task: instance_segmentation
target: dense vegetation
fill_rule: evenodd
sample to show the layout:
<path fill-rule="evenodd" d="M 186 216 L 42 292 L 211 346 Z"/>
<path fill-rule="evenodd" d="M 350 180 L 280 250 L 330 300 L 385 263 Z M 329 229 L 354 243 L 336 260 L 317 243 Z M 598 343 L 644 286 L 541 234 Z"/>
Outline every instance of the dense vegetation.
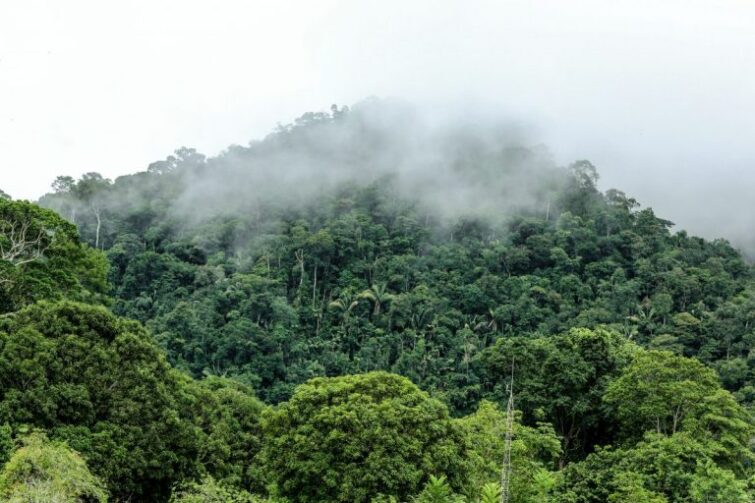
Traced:
<path fill-rule="evenodd" d="M 208 159 L 189 148 L 114 183 L 93 172 L 78 179 L 59 177 L 40 205 L 0 199 L 0 342 L 0 456 L 6 464 L 0 478 L 0 492 L 27 502 L 26 490 L 53 491 L 64 501 L 165 501 L 416 502 L 498 501 L 507 419 L 505 409 L 512 377 L 515 407 L 510 501 L 566 503 L 643 502 L 749 502 L 754 496 L 755 284 L 752 267 L 725 241 L 708 241 L 687 235 L 619 191 L 599 192 L 595 168 L 585 160 L 560 169 L 542 151 L 510 144 L 484 131 L 457 129 L 408 134 L 407 116 L 369 102 L 351 111 L 334 107 L 331 114 L 308 114 L 264 139 Z M 70 481 L 58 472 L 70 464 Z"/>

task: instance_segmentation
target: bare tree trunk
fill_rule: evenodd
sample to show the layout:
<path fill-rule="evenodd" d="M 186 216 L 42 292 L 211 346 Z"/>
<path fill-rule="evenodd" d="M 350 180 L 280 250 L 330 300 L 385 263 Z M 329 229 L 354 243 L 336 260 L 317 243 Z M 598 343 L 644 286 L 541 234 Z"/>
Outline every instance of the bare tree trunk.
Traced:
<path fill-rule="evenodd" d="M 295 257 L 299 265 L 300 271 L 300 280 L 299 287 L 300 289 L 303 285 L 305 270 L 304 251 L 302 249 L 295 251 Z"/>
<path fill-rule="evenodd" d="M 96 230 L 95 249 L 99 249 L 100 236 L 101 222 L 101 217 L 100 210 L 96 209 L 94 210 L 97 222 Z"/>

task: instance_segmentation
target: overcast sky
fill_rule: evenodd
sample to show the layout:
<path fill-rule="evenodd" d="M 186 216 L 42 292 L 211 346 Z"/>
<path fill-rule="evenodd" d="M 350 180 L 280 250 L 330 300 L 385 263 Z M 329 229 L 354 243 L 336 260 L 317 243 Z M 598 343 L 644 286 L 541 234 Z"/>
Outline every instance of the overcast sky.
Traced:
<path fill-rule="evenodd" d="M 749 0 L 474 1 L 410 0 L 196 1 L 6 0 L 0 1 L 0 188 L 18 198 L 36 198 L 45 192 L 56 175 L 98 171 L 111 178 L 139 170 L 185 144 L 212 156 L 231 143 L 245 144 L 306 111 L 327 109 L 331 103 L 351 104 L 369 96 L 398 97 L 428 109 L 496 115 L 525 124 L 533 133 L 533 141 L 546 143 L 562 164 L 581 157 L 592 160 L 603 174 L 602 187 L 618 186 L 684 227 L 711 237 L 724 235 L 755 248 L 755 4 Z"/>

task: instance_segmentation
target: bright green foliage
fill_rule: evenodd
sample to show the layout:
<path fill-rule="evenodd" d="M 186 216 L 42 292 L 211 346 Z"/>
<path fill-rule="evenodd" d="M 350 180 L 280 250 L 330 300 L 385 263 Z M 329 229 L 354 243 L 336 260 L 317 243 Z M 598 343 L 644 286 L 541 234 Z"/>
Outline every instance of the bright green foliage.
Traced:
<path fill-rule="evenodd" d="M 170 503 L 273 503 L 273 501 L 256 496 L 242 490 L 235 489 L 230 486 L 226 486 L 219 484 L 212 478 L 206 478 L 199 483 L 196 482 L 188 484 L 174 492 L 170 499 Z"/>
<path fill-rule="evenodd" d="M 511 499 L 512 503 L 536 503 L 545 499 L 549 490 L 553 484 L 554 475 L 550 472 L 555 466 L 560 454 L 560 441 L 550 425 L 540 424 L 536 427 L 523 426 L 518 420 L 514 424 L 514 432 L 512 446 L 512 479 L 510 485 Z M 504 441 L 506 429 L 506 414 L 491 402 L 483 401 L 475 413 L 458 420 L 467 436 L 467 443 L 469 447 L 468 458 L 470 465 L 470 476 L 467 482 L 465 491 L 469 497 L 476 497 L 482 487 L 500 480 L 502 463 L 504 455 Z"/>
<path fill-rule="evenodd" d="M 479 503 L 500 503 L 501 493 L 501 488 L 499 483 L 491 482 L 483 485 L 482 487 L 480 495 Z"/>
<path fill-rule="evenodd" d="M 741 473 L 755 460 L 750 444 L 755 430 L 751 414 L 737 403 L 730 393 L 722 389 L 715 373 L 697 360 L 681 357 L 668 352 L 649 351 L 638 353 L 633 361 L 616 380 L 609 385 L 604 398 L 606 404 L 614 409 L 624 432 L 631 438 L 639 438 L 646 430 L 671 435 L 680 430 L 688 431 L 715 446 L 718 451 L 715 458 L 726 466 Z"/>
<path fill-rule="evenodd" d="M 76 227 L 62 219 L 55 213 L 25 201 L 12 201 L 0 198 L 0 313 L 10 312 L 38 300 L 66 298 L 90 302 L 101 302 L 107 289 L 106 279 L 107 264 L 103 255 L 80 243 Z"/>
<path fill-rule="evenodd" d="M 451 487 L 458 488 L 465 479 L 463 436 L 459 428 L 449 417 L 445 406 L 421 391 L 406 378 L 381 372 L 375 372 L 362 375 L 314 379 L 297 388 L 291 400 L 264 414 L 263 427 L 265 438 L 261 457 L 277 493 L 299 502 L 366 502 L 379 493 L 404 499 L 419 490 L 430 474 L 448 474 Z"/>
<path fill-rule="evenodd" d="M 431 475 L 423 490 L 416 496 L 411 499 L 412 503 L 462 503 L 466 500 L 460 496 L 455 494 L 447 482 L 444 476 L 436 477 Z"/>
<path fill-rule="evenodd" d="M 747 492 L 746 482 L 737 479 L 730 471 L 721 469 L 711 462 L 709 461 L 700 463 L 690 488 L 690 501 L 694 503 L 751 503 L 752 501 Z"/>
<path fill-rule="evenodd" d="M 632 447 L 623 449 L 602 449 L 588 456 L 585 461 L 571 464 L 565 469 L 562 481 L 556 491 L 555 503 L 604 503 L 612 497 L 617 501 L 632 501 L 628 495 L 646 499 L 655 503 L 661 495 L 670 503 L 685 503 L 695 501 L 693 494 L 704 494 L 708 497 L 714 494 L 718 485 L 712 481 L 711 476 L 723 482 L 729 482 L 731 501 L 747 501 L 743 482 L 732 471 L 715 464 L 714 458 L 720 451 L 715 442 L 697 438 L 685 432 L 679 432 L 671 436 L 648 434 L 645 439 Z"/>
<path fill-rule="evenodd" d="M 67 302 L 54 304 L 40 303 L 0 319 L 0 421 L 15 427 L 26 424 L 45 429 L 52 438 L 64 440 L 87 458 L 94 473 L 105 481 L 113 496 L 137 498 L 142 501 L 159 500 L 161 494 L 167 494 L 173 483 L 194 471 L 198 436 L 189 418 L 180 392 L 184 379 L 172 370 L 145 330 L 135 322 L 117 318 L 103 308 Z"/>
<path fill-rule="evenodd" d="M 665 496 L 656 492 L 648 490 L 645 486 L 645 482 L 641 476 L 633 472 L 621 472 L 614 477 L 615 490 L 608 496 L 608 503 L 667 503 L 668 501 Z"/>
<path fill-rule="evenodd" d="M 620 377 L 609 385 L 605 395 L 606 403 L 615 407 L 622 424 L 632 428 L 641 436 L 644 431 L 653 430 L 659 433 L 673 434 L 681 427 L 688 414 L 708 396 L 714 393 L 720 387 L 715 372 L 696 360 L 680 357 L 668 352 L 650 351 L 638 354 Z"/>
<path fill-rule="evenodd" d="M 752 411 L 742 407 L 729 392 L 722 389 L 718 389 L 703 399 L 701 403 L 696 404 L 692 413 L 686 417 L 683 428 L 697 435 L 703 436 L 718 446 L 719 453 L 716 457 L 716 461 L 741 474 L 752 472 L 752 468 L 755 463 L 755 447 L 752 442 L 755 434 L 755 424 Z"/>
<path fill-rule="evenodd" d="M 12 456 L 0 473 L 0 495 L 5 503 L 105 503 L 108 499 L 104 486 L 97 477 L 91 474 L 85 462 L 79 454 L 63 443 L 48 441 L 45 436 L 39 433 L 34 433 L 23 439 L 23 444 Z"/>

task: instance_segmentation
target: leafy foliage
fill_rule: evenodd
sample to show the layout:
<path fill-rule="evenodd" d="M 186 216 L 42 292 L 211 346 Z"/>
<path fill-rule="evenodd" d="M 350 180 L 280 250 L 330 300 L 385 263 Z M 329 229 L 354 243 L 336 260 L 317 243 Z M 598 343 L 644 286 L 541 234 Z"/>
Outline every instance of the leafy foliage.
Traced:
<path fill-rule="evenodd" d="M 652 503 L 741 502 L 753 500 L 753 406 L 755 402 L 755 284 L 752 267 L 725 240 L 708 241 L 670 230 L 674 225 L 618 190 L 599 191 L 597 169 L 585 159 L 560 169 L 539 149 L 513 146 L 465 131 L 427 132 L 401 114 L 379 113 L 374 104 L 307 115 L 246 147 L 234 146 L 212 159 L 186 147 L 142 172 L 111 181 L 96 173 L 58 178 L 40 203 L 61 213 L 0 197 L 0 313 L 0 387 L 0 458 L 7 459 L 13 442 L 30 427 L 43 429 L 56 447 L 63 441 L 80 453 L 117 501 L 261 501 L 270 496 L 296 502 L 498 501 L 506 415 L 501 411 L 513 376 L 516 408 L 512 447 L 511 500 L 520 503 Z M 88 304 L 108 304 L 112 293 L 112 312 Z"/>
<path fill-rule="evenodd" d="M 183 478 L 192 476 L 200 466 L 225 480 L 249 486 L 251 460 L 259 448 L 258 418 L 262 407 L 246 387 L 217 378 L 198 384 L 170 368 L 163 355 L 138 323 L 118 318 L 102 308 L 67 302 L 51 304 L 42 302 L 0 319 L 0 419 L 18 430 L 23 424 L 43 428 L 55 439 L 61 439 L 86 456 L 96 474 L 106 481 L 113 496 L 158 500 L 169 493 L 172 485 Z"/>
<path fill-rule="evenodd" d="M 80 243 L 76 227 L 63 219 L 55 213 L 25 201 L 11 201 L 0 197 L 0 313 L 11 312 L 38 300 L 66 298 L 91 302 L 102 302 L 108 289 L 106 280 L 107 268 L 105 257 Z"/>
<path fill-rule="evenodd" d="M 255 496 L 243 490 L 236 489 L 232 486 L 224 486 L 217 483 L 213 478 L 207 478 L 200 482 L 192 482 L 174 492 L 170 499 L 170 503 L 263 503 L 271 501 L 260 497 Z"/>
<path fill-rule="evenodd" d="M 84 460 L 74 451 L 64 444 L 48 441 L 43 434 L 33 433 L 23 439 L 23 444 L 13 455 L 0 472 L 0 494 L 7 503 L 46 502 L 73 503 L 95 502 L 105 503 L 108 499 L 104 486 L 89 470 Z"/>
<path fill-rule="evenodd" d="M 555 482 L 552 471 L 555 467 L 561 451 L 560 442 L 551 425 L 540 423 L 535 428 L 522 425 L 518 420 L 514 426 L 511 458 L 512 478 L 510 485 L 513 503 L 520 503 L 544 501 Z M 483 401 L 476 412 L 458 420 L 468 437 L 469 451 L 466 456 L 470 465 L 470 476 L 467 482 L 465 493 L 473 499 L 485 486 L 487 492 L 491 492 L 493 487 L 500 492 L 499 483 L 504 455 L 504 441 L 506 430 L 506 414 L 491 402 Z"/>
<path fill-rule="evenodd" d="M 314 379 L 298 388 L 290 401 L 266 413 L 263 422 L 265 441 L 262 452 L 262 459 L 278 494 L 304 502 L 364 502 L 381 493 L 403 499 L 419 490 L 429 474 L 448 474 L 453 476 L 453 486 L 460 487 L 465 477 L 464 466 L 459 462 L 463 451 L 463 438 L 459 429 L 449 417 L 445 406 L 418 389 L 405 378 L 380 372 L 355 376 Z"/>

